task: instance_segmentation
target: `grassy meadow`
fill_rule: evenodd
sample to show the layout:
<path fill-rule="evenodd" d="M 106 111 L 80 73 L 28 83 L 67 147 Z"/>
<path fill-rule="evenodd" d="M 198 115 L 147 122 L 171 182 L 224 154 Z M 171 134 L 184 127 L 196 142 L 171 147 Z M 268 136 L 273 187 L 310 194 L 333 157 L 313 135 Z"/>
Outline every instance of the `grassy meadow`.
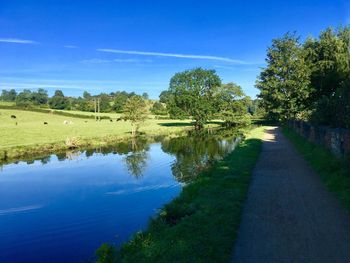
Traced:
<path fill-rule="evenodd" d="M 110 140 L 119 139 L 130 137 L 131 126 L 129 122 L 115 120 L 121 115 L 115 114 L 109 114 L 113 119 L 112 123 L 109 119 L 97 122 L 93 119 L 87 119 L 74 117 L 70 117 L 47 113 L 43 113 L 13 109 L 0 109 L 0 151 L 5 152 L 12 157 L 19 155 L 24 155 L 23 151 L 27 151 L 31 152 L 53 150 L 64 147 L 64 143 L 67 138 L 78 138 L 83 141 L 92 143 L 96 143 L 101 138 L 109 138 Z M 182 131 L 191 127 L 191 120 L 157 120 L 153 117 L 151 117 L 143 123 L 140 129 L 140 133 L 147 135 L 156 135 L 176 133 Z M 55 148 L 46 149 L 43 145 L 55 144 Z M 66 120 L 71 124 L 63 124 Z M 11 115 L 15 115 L 16 119 L 11 118 Z M 75 112 L 73 113 L 86 114 L 81 112 Z"/>

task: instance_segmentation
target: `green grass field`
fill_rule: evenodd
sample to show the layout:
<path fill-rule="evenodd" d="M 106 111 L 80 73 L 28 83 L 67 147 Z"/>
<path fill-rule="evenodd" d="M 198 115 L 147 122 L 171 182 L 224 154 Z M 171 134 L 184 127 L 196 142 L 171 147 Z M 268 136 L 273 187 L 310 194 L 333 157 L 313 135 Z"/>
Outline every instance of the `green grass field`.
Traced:
<path fill-rule="evenodd" d="M 114 115 L 114 121 L 104 120 L 97 122 L 92 119 L 88 119 L 69 117 L 46 113 L 40 113 L 28 111 L 0 109 L 0 149 L 22 146 L 26 146 L 53 143 L 63 141 L 67 138 L 77 137 L 86 139 L 107 136 L 116 136 L 125 137 L 129 136 L 131 126 L 129 122 L 121 121 L 116 122 L 117 114 Z M 161 120 L 149 119 L 140 127 L 140 132 L 151 135 L 164 134 L 180 131 L 187 127 L 190 127 L 190 121 L 170 120 Z M 63 124 L 65 120 L 73 122 L 71 124 Z M 12 119 L 10 115 L 15 115 L 17 119 Z M 44 121 L 49 124 L 44 125 Z"/>

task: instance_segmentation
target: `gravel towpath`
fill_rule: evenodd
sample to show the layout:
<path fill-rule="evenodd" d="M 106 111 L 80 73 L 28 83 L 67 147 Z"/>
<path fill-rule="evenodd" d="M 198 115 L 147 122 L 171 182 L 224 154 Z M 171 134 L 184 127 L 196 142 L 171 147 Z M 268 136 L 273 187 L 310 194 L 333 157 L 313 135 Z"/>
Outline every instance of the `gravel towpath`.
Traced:
<path fill-rule="evenodd" d="M 350 262 L 350 216 L 335 198 L 327 190 L 318 177 L 289 141 L 284 137 L 279 128 L 270 128 L 265 135 L 262 151 L 253 173 L 252 179 L 244 209 L 241 223 L 235 247 L 233 253 L 232 262 L 256 263 L 275 262 L 315 262 L 319 263 Z"/>

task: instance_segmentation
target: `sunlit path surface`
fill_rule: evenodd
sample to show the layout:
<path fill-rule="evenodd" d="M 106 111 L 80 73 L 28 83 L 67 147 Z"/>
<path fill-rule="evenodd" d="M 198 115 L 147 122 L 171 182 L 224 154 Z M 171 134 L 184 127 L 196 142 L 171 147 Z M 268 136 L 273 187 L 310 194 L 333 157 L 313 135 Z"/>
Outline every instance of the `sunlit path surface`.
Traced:
<path fill-rule="evenodd" d="M 254 171 L 243 214 L 242 221 L 239 231 L 232 262 L 263 262 L 350 262 L 350 216 L 334 197 L 328 192 L 318 177 L 296 151 L 292 144 L 284 137 L 278 128 L 269 129 L 265 137 L 261 155 Z"/>

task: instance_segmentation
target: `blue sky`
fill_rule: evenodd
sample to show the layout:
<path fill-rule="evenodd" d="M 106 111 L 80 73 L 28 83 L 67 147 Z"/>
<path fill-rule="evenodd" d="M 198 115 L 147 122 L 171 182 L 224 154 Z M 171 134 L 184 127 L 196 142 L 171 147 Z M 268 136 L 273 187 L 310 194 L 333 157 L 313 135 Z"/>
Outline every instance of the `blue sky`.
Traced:
<path fill-rule="evenodd" d="M 19 90 L 26 88 L 32 89 L 45 88 L 52 94 L 55 89 L 61 89 L 66 95 L 79 96 L 85 89 L 93 94 L 121 90 L 140 92 L 148 92 L 152 98 L 157 98 L 160 92 L 168 88 L 169 81 L 174 73 L 199 66 L 216 70 L 224 82 L 235 82 L 243 87 L 245 93 L 253 97 L 259 92 L 253 87 L 260 68 L 264 66 L 265 51 L 273 38 L 279 37 L 288 31 L 296 31 L 304 38 L 310 35 L 317 36 L 319 32 L 329 26 L 337 27 L 350 23 L 350 1 L 327 0 L 297 1 L 250 1 L 246 0 L 216 1 L 110 1 L 75 0 L 71 1 L 27 0 L 0 0 L 0 89 L 15 88 Z"/>

